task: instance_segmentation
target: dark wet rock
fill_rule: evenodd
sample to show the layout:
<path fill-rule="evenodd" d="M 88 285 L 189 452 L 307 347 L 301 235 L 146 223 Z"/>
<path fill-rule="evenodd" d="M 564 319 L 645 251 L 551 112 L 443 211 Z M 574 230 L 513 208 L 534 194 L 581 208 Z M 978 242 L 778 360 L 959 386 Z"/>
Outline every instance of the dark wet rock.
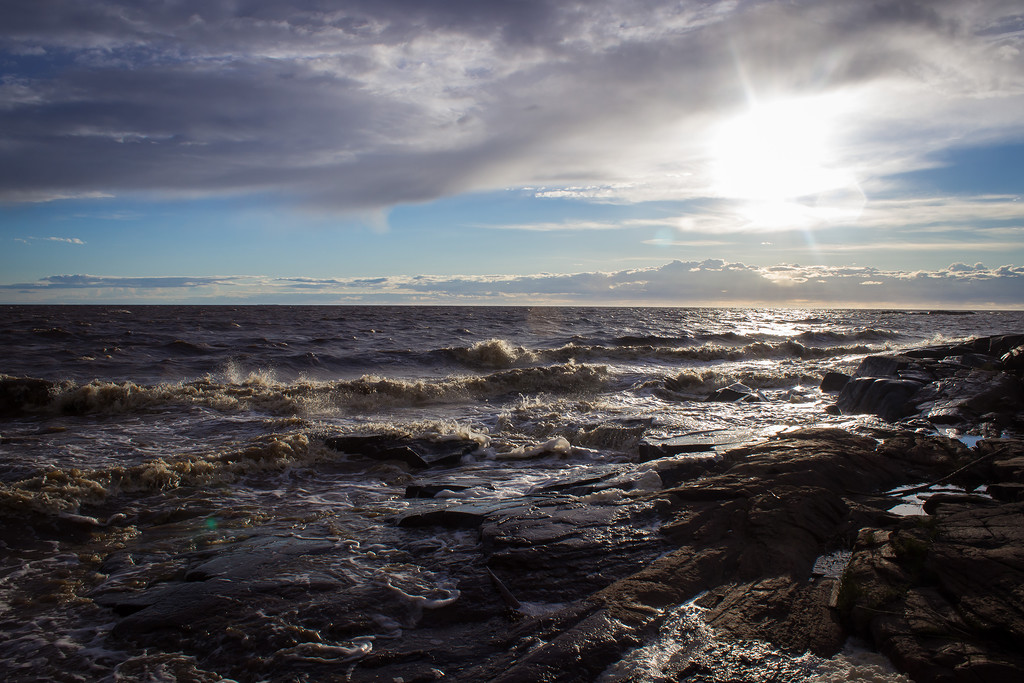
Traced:
<path fill-rule="evenodd" d="M 607 475 L 600 475 L 596 476 L 586 476 L 544 485 L 536 490 L 541 493 L 566 493 L 570 495 L 584 495 L 599 489 L 603 485 L 607 485 Z"/>
<path fill-rule="evenodd" d="M 446 467 L 458 465 L 463 457 L 475 451 L 480 446 L 475 441 L 465 440 L 443 440 L 433 441 L 425 439 L 402 438 L 384 434 L 377 435 L 347 435 L 330 437 L 325 440 L 325 444 L 330 448 L 346 453 L 379 460 L 393 460 L 402 462 L 413 468 Z"/>
<path fill-rule="evenodd" d="M 641 441 L 638 445 L 638 461 L 643 462 L 686 453 L 697 453 L 713 451 L 716 443 L 707 436 L 697 435 L 693 436 L 683 436 L 657 441 Z"/>
<path fill-rule="evenodd" d="M 1018 587 L 1024 582 L 1024 503 L 995 504 L 963 501 L 959 504 L 938 505 L 933 516 L 908 522 L 896 530 L 864 529 L 859 537 L 839 595 L 842 612 L 862 635 L 870 637 L 898 666 L 917 681 L 1015 681 L 1024 667 L 1024 599 Z"/>
<path fill-rule="evenodd" d="M 914 364 L 915 362 L 912 357 L 904 356 L 873 355 L 865 357 L 861 362 L 855 372 L 855 377 L 861 378 L 866 377 L 873 377 L 871 378 L 896 376 L 897 372 Z"/>
<path fill-rule="evenodd" d="M 853 379 L 844 386 L 837 400 L 837 405 L 843 414 L 857 414 L 868 413 L 877 415 L 889 421 L 895 421 L 912 414 L 914 407 L 913 398 L 922 387 L 921 383 L 911 380 L 868 377 L 858 377 Z"/>
<path fill-rule="evenodd" d="M 904 432 L 883 442 L 833 429 L 806 429 L 721 454 L 678 454 L 547 483 L 525 497 L 487 502 L 410 498 L 403 513 L 391 518 L 411 550 L 381 563 L 370 581 L 349 581 L 345 541 L 294 539 L 235 541 L 171 560 L 161 579 L 147 584 L 114 581 L 93 598 L 117 617 L 113 640 L 142 646 L 172 648 L 239 680 L 274 679 L 282 652 L 289 653 L 288 675 L 327 680 L 341 670 L 348 681 L 378 680 L 589 681 L 663 632 L 672 618 L 701 595 L 693 619 L 703 619 L 724 643 L 758 640 L 786 652 L 833 655 L 851 632 L 868 637 L 916 680 L 997 680 L 1017 666 L 1024 646 L 1019 585 L 1024 585 L 1024 503 L 1002 503 L 977 495 L 934 493 L 929 500 L 930 515 L 900 518 L 887 512 L 897 499 L 883 492 L 955 476 L 995 485 L 1024 484 L 1024 444 L 1008 439 L 982 441 L 975 450 L 945 438 Z M 450 543 L 451 559 L 429 567 L 458 588 L 457 598 L 428 609 L 392 584 L 392 575 L 435 556 L 413 550 L 427 543 Z M 714 680 L 707 661 L 694 659 L 679 640 L 663 640 L 673 679 Z M 320 662 L 298 656 L 316 650 L 311 633 L 342 650 L 366 634 L 378 634 L 371 651 Z M 817 568 L 820 558 L 854 548 L 842 580 Z M 416 483 L 425 494 L 461 484 L 454 473 Z M 286 633 L 275 628 L 275 615 L 300 613 L 300 628 Z M 111 573 L 133 576 L 128 556 L 104 564 Z M 261 616 L 249 609 L 258 598 Z"/>
<path fill-rule="evenodd" d="M 196 563 L 191 568 L 183 567 L 166 581 L 154 584 L 150 589 L 139 591 L 121 589 L 117 584 L 112 590 L 101 587 L 90 596 L 97 604 L 111 609 L 123 617 L 114 628 L 113 636 L 130 639 L 143 634 L 184 628 L 202 621 L 216 621 L 225 609 L 237 611 L 237 595 L 254 591 L 272 591 L 286 587 L 284 583 L 277 583 L 267 577 L 267 571 L 303 556 L 327 553 L 335 547 L 331 542 L 271 537 L 264 537 L 241 542 L 222 553 L 197 553 L 192 559 Z M 117 565 L 107 564 L 108 568 L 118 569 Z M 271 582 L 260 584 L 261 579 Z"/>
<path fill-rule="evenodd" d="M 972 353 L 966 353 L 964 354 L 945 357 L 939 362 L 948 365 L 955 366 L 959 368 L 978 369 L 991 371 L 998 370 L 1001 364 L 998 358 L 984 354 Z"/>
<path fill-rule="evenodd" d="M 24 377 L 20 378 L 0 376 L 0 417 L 15 417 L 28 411 L 46 406 L 50 401 L 55 385 L 51 382 L 41 379 Z"/>
<path fill-rule="evenodd" d="M 938 345 L 905 351 L 902 355 L 909 358 L 932 359 L 940 359 L 963 354 L 979 354 L 999 358 L 1016 347 L 1024 344 L 1024 334 L 1010 334 L 976 338 L 959 344 Z"/>
<path fill-rule="evenodd" d="M 1024 501 L 1024 483 L 1016 482 L 1000 482 L 991 484 L 986 487 L 986 492 L 997 500 L 1007 502 L 1015 502 Z"/>
<path fill-rule="evenodd" d="M 449 491 L 454 492 L 463 491 L 471 487 L 465 485 L 447 484 L 411 484 L 406 487 L 405 496 L 406 499 L 421 498 L 434 498 L 444 491 Z"/>
<path fill-rule="evenodd" d="M 1014 374 L 1019 377 L 1024 376 L 1024 345 L 1020 345 L 1013 348 L 1001 356 L 1000 361 L 1004 370 Z"/>
<path fill-rule="evenodd" d="M 728 386 L 718 389 L 708 396 L 704 401 L 713 402 L 761 402 L 767 399 L 757 391 L 741 383 L 734 383 Z"/>
<path fill-rule="evenodd" d="M 889 459 L 900 461 L 906 465 L 905 470 L 909 476 L 926 476 L 926 472 L 950 472 L 972 460 L 970 450 L 960 441 L 946 437 L 911 432 L 899 434 L 886 440 L 878 448 L 879 454 Z"/>
<path fill-rule="evenodd" d="M 1021 383 L 1019 349 L 1024 335 L 1004 335 L 971 340 L 960 344 L 943 345 L 905 351 L 899 355 L 883 355 L 869 356 L 863 359 L 853 380 L 843 387 L 837 404 L 843 414 L 873 413 L 891 422 L 917 416 L 934 424 L 955 425 L 988 425 L 987 431 L 997 433 L 1024 428 L 1024 418 L 1021 408 L 1024 403 L 1024 387 Z"/>
<path fill-rule="evenodd" d="M 844 373 L 830 371 L 825 373 L 818 388 L 824 392 L 838 392 L 851 380 L 850 376 Z"/>
<path fill-rule="evenodd" d="M 731 468 L 692 483 L 667 490 L 654 497 L 655 509 L 665 520 L 660 532 L 672 550 L 644 563 L 633 561 L 634 573 L 612 583 L 587 599 L 584 604 L 599 604 L 601 619 L 592 623 L 583 618 L 532 651 L 525 661 L 549 663 L 552 669 L 509 669 L 551 680 L 591 680 L 572 677 L 581 665 L 581 652 L 619 653 L 623 644 L 656 626 L 667 611 L 706 590 L 712 591 L 706 599 L 715 626 L 733 638 L 761 638 L 783 649 L 799 652 L 809 649 L 831 655 L 841 645 L 845 633 L 828 606 L 832 593 L 831 579 L 813 577 L 812 570 L 816 557 L 852 538 L 863 523 L 885 514 L 846 502 L 847 489 L 878 490 L 900 480 L 903 468 L 875 450 L 875 441 L 833 430 L 810 430 L 737 451 Z M 555 544 L 568 553 L 574 534 L 564 527 L 557 534 L 536 518 L 531 526 L 516 529 L 509 550 L 492 558 L 492 564 L 506 562 L 509 555 L 530 564 L 507 566 L 529 574 L 529 584 L 509 587 L 518 595 L 543 588 L 537 599 L 551 599 L 551 581 L 536 580 L 541 567 L 553 576 L 566 564 L 545 552 Z M 606 533 L 617 526 L 614 518 L 590 520 Z M 494 526 L 494 538 L 506 538 L 501 532 L 509 521 Z M 577 652 L 566 652 L 566 642 L 582 644 Z"/>
<path fill-rule="evenodd" d="M 829 657 L 841 648 L 847 634 L 836 613 L 829 605 L 831 595 L 838 582 L 834 579 L 818 579 L 797 583 L 787 576 L 773 576 L 738 585 L 721 586 L 710 591 L 698 602 L 708 610 L 704 615 L 705 621 L 717 631 L 720 637 L 743 640 L 758 640 L 771 642 L 783 650 L 795 653 L 810 652 Z"/>
<path fill-rule="evenodd" d="M 999 503 L 986 496 L 961 493 L 937 493 L 928 497 L 923 504 L 923 509 L 926 514 L 936 514 L 940 507 L 959 506 L 979 506 L 996 505 Z"/>
<path fill-rule="evenodd" d="M 665 550 L 662 540 L 654 527 L 658 515 L 652 502 L 621 504 L 614 501 L 587 505 L 556 500 L 539 502 L 525 509 L 488 518 L 480 528 L 480 537 L 489 568 L 502 572 L 510 591 L 523 602 L 560 603 L 583 598 L 630 573 Z"/>
<path fill-rule="evenodd" d="M 642 644 L 646 626 L 655 619 L 653 614 L 630 615 L 624 619 L 591 602 L 572 604 L 553 614 L 527 620 L 513 629 L 499 641 L 506 652 L 483 665 L 467 670 L 458 680 L 515 683 L 523 681 L 566 681 L 581 682 L 597 680 L 602 672 L 631 648 Z"/>
<path fill-rule="evenodd" d="M 715 453 L 683 455 L 653 461 L 652 465 L 662 481 L 664 488 L 677 487 L 683 483 L 694 480 L 710 473 L 726 469 L 732 461 L 729 457 Z"/>
<path fill-rule="evenodd" d="M 519 501 L 507 502 L 467 502 L 457 503 L 447 502 L 443 503 L 425 502 L 414 506 L 397 517 L 396 521 L 399 526 L 408 528 L 437 526 L 454 529 L 466 529 L 477 528 L 491 515 L 508 512 L 523 507 L 524 503 Z"/>
<path fill-rule="evenodd" d="M 1019 379 L 1004 373 L 979 370 L 974 370 L 935 382 L 923 388 L 915 398 L 919 411 L 930 421 L 940 423 L 976 422 L 981 415 L 993 413 L 998 414 L 1007 412 L 1019 414 L 1024 403 L 1024 390 Z"/>
<path fill-rule="evenodd" d="M 1024 344 L 1024 334 L 1008 334 L 976 339 L 967 342 L 955 348 L 970 352 L 984 354 L 991 356 L 1000 357 L 1008 353 L 1012 350 Z"/>

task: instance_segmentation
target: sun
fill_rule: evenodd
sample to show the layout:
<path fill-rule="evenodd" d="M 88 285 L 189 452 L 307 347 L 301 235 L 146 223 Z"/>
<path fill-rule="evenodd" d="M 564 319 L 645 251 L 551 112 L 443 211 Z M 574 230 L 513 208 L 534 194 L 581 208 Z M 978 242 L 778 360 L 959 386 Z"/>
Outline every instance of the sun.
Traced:
<path fill-rule="evenodd" d="M 832 124 L 834 118 L 825 103 L 809 99 L 791 99 L 753 106 L 745 112 L 722 123 L 714 136 L 711 150 L 715 193 L 721 197 L 774 204 L 788 202 L 845 186 L 851 181 L 850 174 L 834 167 L 833 158 Z"/>

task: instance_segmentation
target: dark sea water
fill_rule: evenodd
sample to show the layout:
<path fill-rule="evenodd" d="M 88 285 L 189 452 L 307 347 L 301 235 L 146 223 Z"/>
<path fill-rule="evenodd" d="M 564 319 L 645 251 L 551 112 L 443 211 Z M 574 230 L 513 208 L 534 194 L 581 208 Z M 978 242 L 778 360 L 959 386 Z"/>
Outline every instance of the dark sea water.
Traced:
<path fill-rule="evenodd" d="M 0 375 L 46 379 L 53 387 L 18 414 L 0 419 L 0 670 L 7 680 L 222 680 L 238 673 L 208 670 L 186 653 L 133 650 L 108 638 L 114 618 L 90 597 L 123 586 L 148 585 L 174 570 L 176 558 L 199 547 L 273 536 L 331 539 L 345 575 L 354 586 L 384 581 L 416 603 L 440 604 L 458 598 L 459 587 L 443 566 L 475 541 L 465 532 L 441 532 L 410 561 L 411 538 L 392 522 L 413 503 L 402 496 L 413 475 L 401 464 L 358 462 L 325 446 L 326 436 L 382 432 L 411 437 L 472 439 L 479 447 L 443 476 L 466 486 L 458 499 L 488 501 L 516 498 L 560 478 L 610 470 L 640 478 L 644 465 L 633 462 L 639 441 L 685 434 L 705 435 L 722 449 L 797 427 L 825 424 L 870 432 L 878 418 L 826 415 L 822 408 L 834 399 L 816 389 L 827 370 L 852 371 L 863 356 L 876 352 L 1024 330 L 1024 313 L 765 309 L 383 307 L 7 307 L 0 308 Z M 383 606 L 377 630 L 320 644 L 321 656 L 349 666 L 372 649 L 374 640 L 415 628 L 415 617 Z M 761 393 L 762 403 L 704 403 L 712 391 L 737 381 Z M 260 674 L 272 680 L 292 680 L 286 657 Z M 297 629 L 279 614 L 261 629 Z"/>

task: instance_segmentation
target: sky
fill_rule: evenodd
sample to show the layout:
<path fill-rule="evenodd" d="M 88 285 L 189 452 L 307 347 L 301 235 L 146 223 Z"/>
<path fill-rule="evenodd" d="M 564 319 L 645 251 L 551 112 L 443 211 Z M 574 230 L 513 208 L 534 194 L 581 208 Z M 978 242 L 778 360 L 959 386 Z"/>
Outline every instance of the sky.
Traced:
<path fill-rule="evenodd" d="M 849 1 L 475 0 L 46 0 L 5 0 L 0 5 L 0 303 L 427 304 L 723 305 L 1024 308 L 1024 8 L 1018 0 Z"/>

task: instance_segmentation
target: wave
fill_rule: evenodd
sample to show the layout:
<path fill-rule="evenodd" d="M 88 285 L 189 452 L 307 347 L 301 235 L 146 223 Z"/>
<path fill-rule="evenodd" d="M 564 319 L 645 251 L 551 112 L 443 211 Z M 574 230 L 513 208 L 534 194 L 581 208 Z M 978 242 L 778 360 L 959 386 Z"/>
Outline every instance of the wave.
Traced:
<path fill-rule="evenodd" d="M 432 352 L 471 368 L 507 368 L 549 363 L 640 361 L 685 363 L 692 362 L 735 361 L 780 358 L 819 359 L 851 354 L 869 353 L 874 351 L 865 344 L 889 340 L 901 335 L 887 330 L 868 329 L 851 333 L 807 332 L 794 339 L 778 341 L 758 341 L 732 333 L 711 336 L 721 341 L 697 344 L 689 337 L 635 336 L 618 337 L 606 343 L 583 343 L 577 340 L 555 348 L 528 349 L 501 339 L 492 339 L 466 347 L 451 347 Z"/>
<path fill-rule="evenodd" d="M 625 335 L 614 338 L 611 343 L 616 346 L 651 346 L 655 347 L 666 346 L 679 346 L 693 342 L 689 335 L 675 336 L 643 335 Z"/>
<path fill-rule="evenodd" d="M 749 337 L 735 332 L 728 332 L 699 335 L 699 339 L 705 342 L 736 344 L 744 344 L 749 343 L 753 340 Z"/>
<path fill-rule="evenodd" d="M 663 382 L 651 382 L 646 385 L 654 389 L 656 394 L 662 394 L 662 389 L 669 391 L 668 398 L 695 398 L 702 399 L 717 390 L 738 382 L 753 389 L 784 389 L 802 385 L 817 387 L 821 380 L 820 375 L 791 368 L 780 368 L 776 371 L 742 370 L 731 371 L 707 370 L 701 372 L 685 371 L 675 376 L 666 378 Z"/>
<path fill-rule="evenodd" d="M 795 341 L 787 340 L 779 343 L 755 342 L 740 346 L 726 346 L 710 343 L 701 345 L 675 348 L 648 346 L 636 346 L 620 347 L 567 345 L 559 348 L 536 352 L 539 359 L 559 362 L 584 361 L 646 360 L 672 362 L 694 362 L 737 361 L 782 358 L 794 358 L 803 360 L 829 358 L 842 355 L 870 353 L 872 349 L 865 345 L 819 347 L 805 345 Z"/>
<path fill-rule="evenodd" d="M 533 362 L 537 359 L 535 353 L 521 346 L 514 346 L 503 339 L 492 339 L 478 342 L 468 347 L 453 347 L 441 350 L 452 358 L 469 366 L 491 368 L 507 368 L 523 363 Z"/>
<path fill-rule="evenodd" d="M 825 330 L 808 331 L 800 334 L 796 338 L 799 342 L 807 344 L 839 344 L 852 341 L 869 342 L 881 342 L 901 338 L 901 334 L 892 330 L 868 328 L 851 332 L 840 332 Z"/>
<path fill-rule="evenodd" d="M 213 349 L 209 344 L 203 343 L 196 343 L 177 339 L 163 345 L 163 349 L 172 353 L 186 355 L 208 355 Z"/>
<path fill-rule="evenodd" d="M 103 527 L 125 518 L 118 512 L 103 519 L 80 514 L 83 507 L 102 506 L 108 515 L 118 509 L 110 501 L 119 496 L 157 493 L 181 488 L 221 486 L 236 482 L 248 476 L 284 472 L 294 467 L 314 467 L 328 462 L 333 467 L 346 460 L 350 457 L 325 445 L 326 434 L 295 432 L 259 436 L 243 445 L 234 444 L 214 451 L 175 458 L 157 458 L 132 466 L 110 466 L 91 469 L 72 467 L 50 469 L 33 477 L 10 483 L 0 482 L 0 520 L 7 518 L 23 519 L 35 517 L 58 518 L 74 524 Z M 397 438 L 422 438 L 439 441 L 454 438 L 476 441 L 482 448 L 490 445 L 490 437 L 465 426 L 449 422 L 422 422 L 406 426 L 366 424 L 361 429 L 373 434 L 393 434 Z M 352 464 L 361 470 L 368 466 L 364 462 Z"/>
<path fill-rule="evenodd" d="M 560 438 L 564 439 L 574 447 L 580 447 L 605 451 L 632 452 L 653 423 L 653 419 L 619 420 L 611 420 L 600 423 L 577 423 L 573 420 L 557 419 L 546 419 L 542 416 L 520 416 L 519 420 L 514 421 L 512 417 L 505 417 L 503 427 L 509 431 L 526 437 L 531 441 Z"/>
<path fill-rule="evenodd" d="M 55 339 L 66 339 L 74 336 L 73 332 L 57 327 L 50 328 L 36 328 L 31 330 L 33 334 L 41 337 Z"/>
<path fill-rule="evenodd" d="M 125 382 L 94 381 L 83 385 L 70 381 L 58 382 L 29 378 L 0 377 L 0 414 L 38 413 L 72 415 L 113 414 L 186 406 L 206 407 L 225 412 L 256 410 L 278 415 L 345 413 L 492 398 L 523 393 L 536 394 L 571 394 L 598 391 L 607 385 L 611 375 L 606 367 L 571 362 L 552 366 L 511 369 L 480 376 L 455 376 L 439 379 L 410 380 L 367 375 L 355 380 L 276 382 L 271 373 L 254 374 L 225 383 L 209 378 L 183 383 L 147 385 Z"/>
<path fill-rule="evenodd" d="M 571 362 L 553 366 L 512 369 L 483 376 L 460 376 L 437 380 L 407 380 L 369 376 L 357 380 L 336 382 L 307 388 L 298 387 L 292 392 L 295 398 L 305 401 L 305 410 L 310 413 L 339 411 L 344 412 L 377 410 L 403 406 L 419 406 L 432 403 L 446 403 L 522 394 L 573 394 L 599 391 L 607 386 L 611 377 L 607 367 L 581 364 Z"/>
<path fill-rule="evenodd" d="M 100 505 L 115 495 L 155 492 L 182 487 L 229 483 L 246 474 L 283 470 L 294 465 L 338 456 L 300 433 L 260 437 L 246 447 L 221 453 L 170 460 L 160 458 L 133 466 L 116 466 L 90 470 L 74 468 L 49 470 L 35 477 L 11 484 L 0 484 L 0 514 L 7 517 L 24 517 L 32 514 L 62 517 L 69 521 L 98 526 L 106 525 L 102 520 L 77 514 L 83 505 Z"/>

